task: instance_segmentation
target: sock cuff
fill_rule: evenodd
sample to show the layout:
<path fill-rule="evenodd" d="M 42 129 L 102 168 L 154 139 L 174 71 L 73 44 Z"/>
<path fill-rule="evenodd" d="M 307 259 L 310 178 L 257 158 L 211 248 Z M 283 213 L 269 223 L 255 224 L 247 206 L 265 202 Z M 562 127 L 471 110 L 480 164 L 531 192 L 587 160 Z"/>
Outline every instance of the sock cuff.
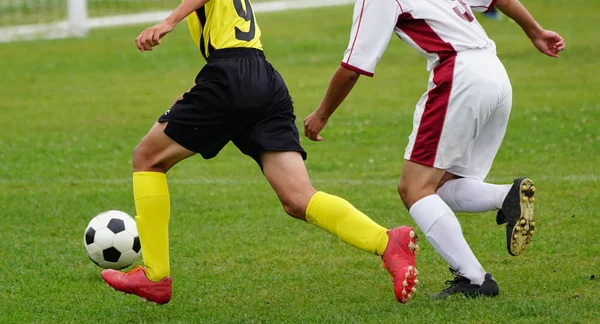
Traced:
<path fill-rule="evenodd" d="M 308 204 L 305 217 L 306 217 L 306 221 L 311 224 L 317 224 L 317 219 L 313 216 L 315 213 L 315 211 L 318 207 L 320 201 L 328 196 L 329 195 L 321 191 L 317 191 L 311 198 Z"/>
<path fill-rule="evenodd" d="M 409 212 L 421 230 L 426 234 L 436 221 L 447 214 L 455 215 L 451 209 L 436 193 L 425 197 L 416 202 L 410 209 Z"/>
<path fill-rule="evenodd" d="M 136 200 L 154 196 L 160 196 L 169 195 L 167 183 L 166 178 L 166 174 L 159 172 L 133 172 L 133 185 L 135 201 Z"/>

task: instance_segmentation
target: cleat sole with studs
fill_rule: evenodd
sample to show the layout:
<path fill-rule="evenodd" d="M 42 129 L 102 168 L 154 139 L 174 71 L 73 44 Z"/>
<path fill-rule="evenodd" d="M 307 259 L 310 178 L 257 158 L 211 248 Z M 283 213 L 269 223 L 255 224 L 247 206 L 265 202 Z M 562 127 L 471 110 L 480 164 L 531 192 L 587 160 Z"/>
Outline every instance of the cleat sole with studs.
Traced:
<path fill-rule="evenodd" d="M 396 290 L 396 299 L 402 303 L 407 303 L 408 301 L 417 290 L 416 286 L 419 282 L 417 278 L 418 272 L 417 268 L 410 265 L 406 269 L 407 272 L 404 275 L 404 280 L 402 281 L 400 295 Z M 407 244 L 405 249 L 408 248 L 408 252 L 414 256 L 421 250 L 417 242 L 419 238 L 418 234 L 412 229 L 409 233 L 409 243 Z M 385 262 L 382 262 L 382 267 L 389 271 L 390 271 Z M 393 283 L 394 279 L 390 272 L 390 278 Z"/>
<path fill-rule="evenodd" d="M 532 237 L 535 233 L 534 209 L 535 195 L 536 190 L 533 182 L 529 178 L 524 178 L 521 183 L 520 190 L 520 215 L 518 220 L 512 231 L 510 246 L 510 253 L 515 256 L 524 252 L 529 244 L 531 243 Z"/>

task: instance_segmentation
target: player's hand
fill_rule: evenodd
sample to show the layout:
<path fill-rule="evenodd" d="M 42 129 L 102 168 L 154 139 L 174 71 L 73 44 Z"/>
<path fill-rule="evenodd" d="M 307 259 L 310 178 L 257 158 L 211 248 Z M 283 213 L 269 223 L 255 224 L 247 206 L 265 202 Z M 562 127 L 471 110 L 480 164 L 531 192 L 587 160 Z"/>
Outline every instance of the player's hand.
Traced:
<path fill-rule="evenodd" d="M 304 135 L 310 139 L 314 141 L 320 141 L 324 139 L 319 134 L 325 126 L 328 120 L 322 116 L 319 115 L 317 110 L 307 116 L 304 120 Z"/>
<path fill-rule="evenodd" d="M 170 32 L 174 29 L 175 25 L 167 21 L 163 21 L 155 25 L 144 30 L 136 39 L 136 44 L 138 49 L 142 52 L 147 51 L 151 51 L 153 47 L 161 44 L 160 39 Z"/>
<path fill-rule="evenodd" d="M 543 30 L 542 32 L 530 38 L 535 47 L 542 53 L 555 58 L 558 58 L 558 53 L 565 49 L 565 42 L 563 38 L 557 33 L 549 30 Z"/>

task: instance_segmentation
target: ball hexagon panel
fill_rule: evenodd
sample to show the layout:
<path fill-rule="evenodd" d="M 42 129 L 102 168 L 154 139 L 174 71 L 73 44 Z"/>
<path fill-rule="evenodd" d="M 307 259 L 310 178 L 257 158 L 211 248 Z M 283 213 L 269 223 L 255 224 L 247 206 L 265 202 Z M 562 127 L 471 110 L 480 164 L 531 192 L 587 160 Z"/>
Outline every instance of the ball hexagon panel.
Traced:
<path fill-rule="evenodd" d="M 125 231 L 125 224 L 123 220 L 124 219 L 115 218 L 113 218 L 108 222 L 107 227 L 109 229 L 115 234 Z"/>
<path fill-rule="evenodd" d="M 96 230 L 94 241 L 97 246 L 103 250 L 113 246 L 113 242 L 114 234 L 110 229 L 106 228 L 103 228 Z"/>
<path fill-rule="evenodd" d="M 97 229 L 105 227 L 108 223 L 113 217 L 107 212 L 104 212 L 94 217 L 90 222 L 88 226 L 89 227 L 93 227 L 91 228 Z"/>
<path fill-rule="evenodd" d="M 101 261 L 103 262 L 98 263 L 100 267 L 107 269 L 114 269 L 118 270 L 122 268 L 120 267 L 119 267 L 117 263 L 113 262 L 105 261 Z"/>
<path fill-rule="evenodd" d="M 128 219 L 124 219 L 125 226 L 125 230 L 131 234 L 134 237 L 138 236 L 138 233 L 136 225 L 135 219 L 131 217 L 126 218 Z"/>
<path fill-rule="evenodd" d="M 136 252 L 132 250 L 130 250 L 126 252 L 121 254 L 121 256 L 119 260 L 119 264 L 122 264 L 124 268 L 130 265 L 139 257 L 139 253 Z"/>
<path fill-rule="evenodd" d="M 103 261 L 103 251 L 96 244 L 92 243 L 93 244 L 86 245 L 85 248 L 87 252 L 89 257 L 94 263 L 98 264 L 98 263 Z"/>
<path fill-rule="evenodd" d="M 126 231 L 122 231 L 114 236 L 113 241 L 113 245 L 117 250 L 121 252 L 125 252 L 131 250 L 134 244 L 134 238 Z"/>

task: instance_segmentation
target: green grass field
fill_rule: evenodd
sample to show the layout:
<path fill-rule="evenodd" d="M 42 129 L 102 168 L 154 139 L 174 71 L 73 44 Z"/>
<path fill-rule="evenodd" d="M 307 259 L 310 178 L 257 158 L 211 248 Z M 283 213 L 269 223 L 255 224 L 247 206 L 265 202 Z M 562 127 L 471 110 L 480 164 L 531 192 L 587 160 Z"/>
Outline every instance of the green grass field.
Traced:
<path fill-rule="evenodd" d="M 0 289 L 0 323 L 211 323 L 256 323 L 260 322 L 321 323 L 424 323 L 455 322 L 596 323 L 600 317 L 600 213 L 596 204 L 600 201 L 600 96 L 597 89 L 600 45 L 596 22 L 600 4 L 594 0 L 533 0 L 525 2 L 543 25 L 563 33 L 568 47 L 557 61 L 540 55 L 529 43 L 516 24 L 506 19 L 497 22 L 481 19 L 513 81 L 514 105 L 505 141 L 490 175 L 490 182 L 507 183 L 517 176 L 527 175 L 537 183 L 536 236 L 524 256 L 512 257 L 506 253 L 504 227 L 495 225 L 495 213 L 459 216 L 465 236 L 486 270 L 493 274 L 502 290 L 499 298 L 469 300 L 459 296 L 432 302 L 426 295 L 442 290 L 451 277 L 443 260 L 424 239 L 417 259 L 421 285 L 408 305 L 397 304 L 388 275 L 376 257 L 352 248 L 319 229 L 287 217 L 255 163 L 230 145 L 216 158 L 205 162 L 199 156 L 183 162 L 168 173 L 172 200 L 171 247 L 174 299 L 162 308 L 112 291 L 101 281 L 100 270 L 87 259 L 81 240 L 87 222 L 100 211 L 118 209 L 134 214 L 131 184 L 131 151 L 159 115 L 170 106 L 172 99 L 188 88 L 203 62 L 190 40 L 183 24 L 153 52 L 141 54 L 134 48 L 134 39 L 144 26 L 93 31 L 89 38 L 0 44 Z M 343 196 L 384 226 L 415 225 L 395 193 L 404 149 L 411 129 L 413 108 L 426 86 L 425 59 L 394 37 L 372 80 L 364 77 L 325 130 L 323 143 L 301 140 L 309 153 L 308 168 L 316 188 Z M 267 56 L 286 79 L 295 101 L 298 123 L 317 106 L 348 42 L 352 6 L 258 15 Z"/>

